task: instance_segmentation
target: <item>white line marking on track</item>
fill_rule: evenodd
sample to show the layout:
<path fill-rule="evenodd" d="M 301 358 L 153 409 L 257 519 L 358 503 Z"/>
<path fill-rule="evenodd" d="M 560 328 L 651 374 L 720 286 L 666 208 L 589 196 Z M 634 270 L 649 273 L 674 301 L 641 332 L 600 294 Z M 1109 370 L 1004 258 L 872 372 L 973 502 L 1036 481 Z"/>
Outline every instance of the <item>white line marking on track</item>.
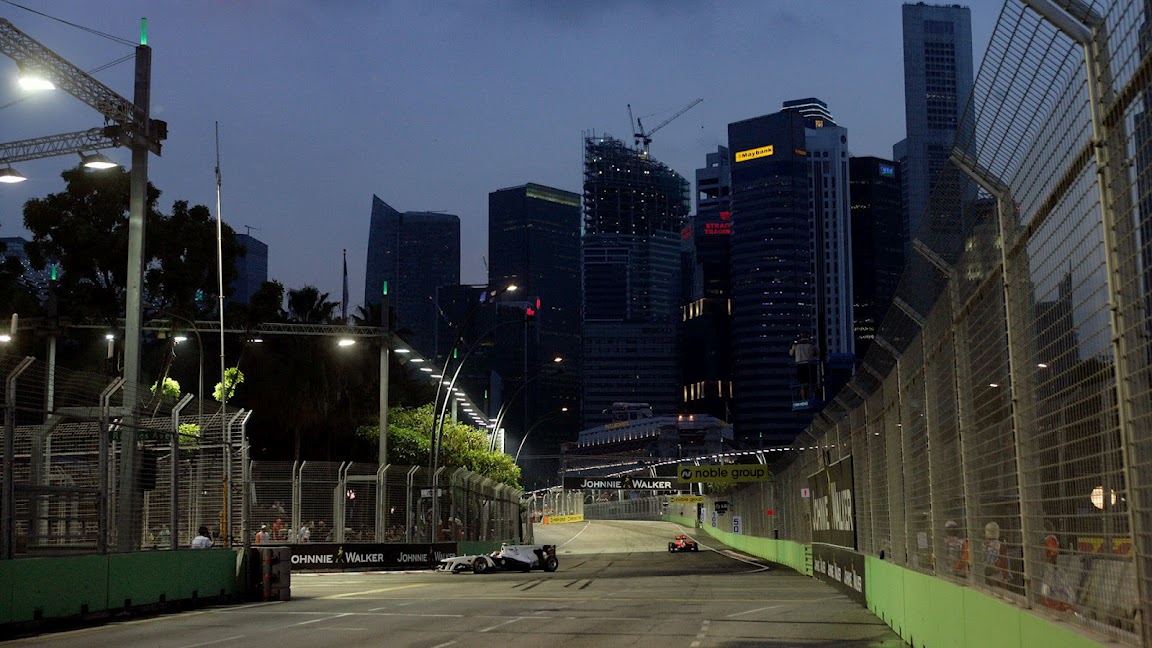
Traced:
<path fill-rule="evenodd" d="M 288 625 L 283 627 L 294 627 L 324 621 L 335 619 L 347 616 L 350 616 L 350 613 L 344 613 L 336 615 L 297 623 Z"/>
<path fill-rule="evenodd" d="M 196 648 L 225 642 L 246 637 L 246 635 L 239 635 L 235 636 L 217 640 L 194 644 L 183 646 L 179 648 Z"/>
<path fill-rule="evenodd" d="M 695 641 L 690 644 L 690 648 L 697 648 L 701 645 L 701 641 Z"/>
<path fill-rule="evenodd" d="M 527 617 L 517 617 L 509 620 L 487 628 L 480 630 L 481 633 L 486 633 L 497 628 L 510 624 L 517 621 L 522 620 Z"/>
<path fill-rule="evenodd" d="M 590 526 L 590 522 L 586 521 L 584 527 L 571 538 L 567 541 L 557 547 L 557 550 L 565 546 L 577 538 L 581 534 Z"/>
<path fill-rule="evenodd" d="M 770 606 L 759 608 L 742 612 L 727 615 L 728 619 L 729 618 L 752 613 L 782 607 L 784 607 L 779 605 Z"/>
<path fill-rule="evenodd" d="M 433 646 L 432 648 L 444 648 L 451 645 L 455 644 L 457 642 L 454 640 L 450 641 Z"/>

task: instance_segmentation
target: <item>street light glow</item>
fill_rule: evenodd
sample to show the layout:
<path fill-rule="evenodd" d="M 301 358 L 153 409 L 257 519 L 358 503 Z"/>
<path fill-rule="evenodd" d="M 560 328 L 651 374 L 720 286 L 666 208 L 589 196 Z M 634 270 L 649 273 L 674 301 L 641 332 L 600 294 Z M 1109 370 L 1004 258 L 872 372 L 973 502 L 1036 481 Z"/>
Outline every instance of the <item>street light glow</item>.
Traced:
<path fill-rule="evenodd" d="M 23 70 L 18 79 L 19 84 L 25 91 L 34 91 L 53 90 L 57 88 L 52 81 L 36 71 L 27 70 Z"/>
<path fill-rule="evenodd" d="M 345 338 L 338 340 L 338 346 L 342 347 L 346 347 L 351 346 L 356 344 L 356 341 L 354 339 Z"/>
<path fill-rule="evenodd" d="M 434 371 L 432 368 L 428 367 L 420 367 L 420 371 L 430 373 Z"/>
<path fill-rule="evenodd" d="M 177 335 L 174 337 L 174 341 L 178 344 L 187 341 L 187 337 L 183 335 Z"/>
<path fill-rule="evenodd" d="M 120 165 L 98 152 L 90 155 L 86 155 L 82 153 L 79 154 L 82 161 L 82 165 L 90 169 L 102 170 L 117 167 Z"/>
<path fill-rule="evenodd" d="M 3 333 L 5 334 L 0 334 L 0 343 L 6 343 L 11 341 L 13 337 L 9 334 Z"/>
<path fill-rule="evenodd" d="M 114 340 L 115 338 L 115 334 L 111 333 L 107 333 L 105 336 L 106 341 L 107 340 Z"/>
<path fill-rule="evenodd" d="M 412 350 L 405 348 L 397 348 L 393 350 L 395 351 L 393 352 L 400 354 L 410 354 Z"/>
<path fill-rule="evenodd" d="M 11 184 L 25 181 L 27 178 L 14 169 L 10 166 L 0 170 L 0 182 Z"/>

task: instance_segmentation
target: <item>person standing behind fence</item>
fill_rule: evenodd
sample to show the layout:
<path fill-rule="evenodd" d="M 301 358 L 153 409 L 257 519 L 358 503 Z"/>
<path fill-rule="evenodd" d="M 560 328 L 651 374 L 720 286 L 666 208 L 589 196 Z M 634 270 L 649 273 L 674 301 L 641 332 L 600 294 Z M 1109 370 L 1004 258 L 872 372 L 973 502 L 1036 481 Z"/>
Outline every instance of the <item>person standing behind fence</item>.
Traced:
<path fill-rule="evenodd" d="M 804 335 L 794 342 L 790 350 L 796 369 L 796 379 L 799 386 L 799 395 L 801 400 L 807 399 L 809 391 L 813 383 L 815 366 L 817 355 L 817 348 L 808 336 Z"/>
<path fill-rule="evenodd" d="M 983 566 L 985 579 L 988 585 L 1003 587 L 1007 587 L 1009 578 L 1008 565 L 1008 549 L 1007 544 L 1000 540 L 1000 528 L 996 522 L 990 522 L 985 525 L 983 551 Z"/>
<path fill-rule="evenodd" d="M 969 544 L 955 520 L 948 520 L 945 524 L 945 538 L 946 558 L 953 575 L 962 579 L 967 579 L 970 571 L 970 551 Z"/>
<path fill-rule="evenodd" d="M 268 544 L 270 540 L 269 534 L 267 530 L 267 525 L 261 525 L 260 530 L 256 533 L 255 538 L 255 544 Z"/>
<path fill-rule="evenodd" d="M 200 526 L 198 530 L 198 535 L 192 540 L 191 549 L 208 549 L 212 547 L 213 543 L 208 534 L 208 530 L 206 526 Z"/>
<path fill-rule="evenodd" d="M 307 543 L 310 541 L 311 531 L 307 523 L 302 523 L 298 533 L 298 542 L 303 543 Z"/>

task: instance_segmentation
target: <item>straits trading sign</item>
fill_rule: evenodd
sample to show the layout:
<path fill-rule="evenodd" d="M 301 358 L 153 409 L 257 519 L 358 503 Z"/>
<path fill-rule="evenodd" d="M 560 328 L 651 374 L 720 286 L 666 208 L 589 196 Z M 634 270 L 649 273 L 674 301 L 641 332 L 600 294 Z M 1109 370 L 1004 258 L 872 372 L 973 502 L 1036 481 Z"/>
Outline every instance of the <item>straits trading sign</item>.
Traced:
<path fill-rule="evenodd" d="M 770 145 L 764 146 L 736 152 L 734 158 L 737 163 L 763 157 L 772 156 L 774 152 L 774 146 Z"/>
<path fill-rule="evenodd" d="M 674 480 L 667 478 L 645 478 L 629 476 L 622 477 L 565 477 L 563 481 L 563 487 L 567 490 L 594 489 L 640 490 L 661 491 L 677 491 L 681 488 L 674 484 Z"/>

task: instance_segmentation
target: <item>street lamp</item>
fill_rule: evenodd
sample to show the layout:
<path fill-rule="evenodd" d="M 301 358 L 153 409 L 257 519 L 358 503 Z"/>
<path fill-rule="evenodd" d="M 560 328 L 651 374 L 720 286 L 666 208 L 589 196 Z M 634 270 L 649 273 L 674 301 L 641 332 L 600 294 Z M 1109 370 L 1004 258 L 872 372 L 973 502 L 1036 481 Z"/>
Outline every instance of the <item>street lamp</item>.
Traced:
<path fill-rule="evenodd" d="M 495 417 L 492 437 L 492 441 L 490 445 L 490 451 L 495 451 L 495 445 L 496 437 L 500 430 L 508 410 L 508 407 L 527 385 L 545 375 L 541 370 L 553 364 L 558 364 L 563 361 L 563 357 L 559 356 L 555 356 L 552 360 L 539 366 L 534 377 L 529 379 L 524 379 L 510 397 L 503 402 Z M 563 373 L 562 369 L 557 372 Z M 526 424 L 527 420 L 522 423 Z"/>
<path fill-rule="evenodd" d="M 118 548 L 122 551 L 131 551 L 139 537 L 135 527 L 141 518 L 139 512 L 143 502 L 136 489 L 137 429 L 135 423 L 135 410 L 139 399 L 142 289 L 144 262 L 145 219 L 147 204 L 147 166 L 149 153 L 161 154 L 161 141 L 167 138 L 167 124 L 150 118 L 151 49 L 147 44 L 146 22 L 142 21 L 140 43 L 135 50 L 135 84 L 133 101 L 129 101 L 60 56 L 14 27 L 8 20 L 0 18 L 0 51 L 15 61 L 23 72 L 40 72 L 51 84 L 40 83 L 39 87 L 59 87 L 101 113 L 109 126 L 104 129 L 98 143 L 101 147 L 123 145 L 133 153 L 130 177 L 129 216 L 125 318 L 125 351 L 123 377 L 126 385 L 124 402 L 125 420 L 120 466 L 121 485 L 117 492 Z M 39 149 L 1 147 L 5 154 L 0 163 L 8 163 L 94 149 L 93 142 L 85 141 L 81 146 L 74 137 L 44 138 L 46 146 Z M 14 178 L 11 172 L 3 177 Z"/>
<path fill-rule="evenodd" d="M 514 458 L 514 464 L 517 463 L 525 442 L 531 432 L 541 424 L 545 422 L 554 420 L 560 417 L 569 411 L 567 407 L 562 407 L 560 411 L 541 418 L 534 422 L 532 426 L 528 428 L 521 440 Z"/>

